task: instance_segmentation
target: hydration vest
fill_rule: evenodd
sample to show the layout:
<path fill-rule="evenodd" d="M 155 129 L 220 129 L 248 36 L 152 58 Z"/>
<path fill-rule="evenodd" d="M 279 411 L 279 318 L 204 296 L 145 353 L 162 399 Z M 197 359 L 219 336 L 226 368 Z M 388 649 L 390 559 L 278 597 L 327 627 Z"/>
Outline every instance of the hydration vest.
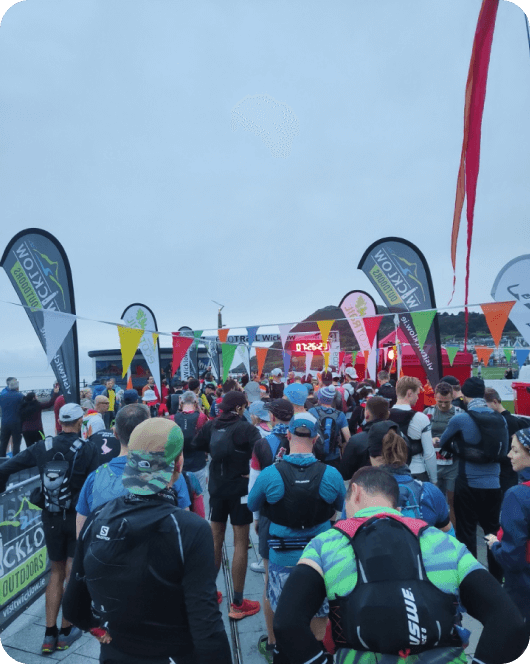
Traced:
<path fill-rule="evenodd" d="M 423 448 L 421 442 L 421 437 L 418 439 L 411 439 L 408 435 L 408 429 L 411 422 L 417 411 L 412 409 L 408 410 L 404 410 L 399 408 L 390 408 L 389 419 L 398 424 L 400 430 L 400 434 L 408 445 L 408 455 L 407 464 L 409 464 L 412 457 L 418 454 L 423 454 Z"/>
<path fill-rule="evenodd" d="M 337 523 L 334 527 L 347 536 L 354 551 L 357 570 L 357 584 L 350 594 L 330 601 L 330 616 L 336 646 L 362 651 L 405 657 L 437 648 L 463 647 L 455 628 L 458 599 L 455 595 L 443 592 L 428 579 L 422 557 L 419 537 L 428 524 L 423 521 L 390 514 L 384 514 L 373 517 L 355 518 Z"/>
<path fill-rule="evenodd" d="M 468 410 L 467 413 L 479 429 L 481 438 L 479 443 L 475 445 L 470 444 L 466 442 L 461 432 L 457 434 L 451 443 L 453 452 L 459 457 L 472 463 L 480 464 L 496 462 L 503 458 L 502 453 L 503 444 L 509 443 L 509 435 L 505 419 L 501 414 L 491 411 L 486 413 L 474 410 Z"/>
<path fill-rule="evenodd" d="M 284 460 L 277 463 L 275 467 L 280 474 L 284 485 L 284 496 L 275 504 L 266 503 L 261 511 L 272 523 L 296 530 L 311 528 L 326 522 L 335 514 L 335 508 L 321 497 L 319 491 L 321 481 L 327 466 L 319 461 L 303 466 L 293 464 Z"/>

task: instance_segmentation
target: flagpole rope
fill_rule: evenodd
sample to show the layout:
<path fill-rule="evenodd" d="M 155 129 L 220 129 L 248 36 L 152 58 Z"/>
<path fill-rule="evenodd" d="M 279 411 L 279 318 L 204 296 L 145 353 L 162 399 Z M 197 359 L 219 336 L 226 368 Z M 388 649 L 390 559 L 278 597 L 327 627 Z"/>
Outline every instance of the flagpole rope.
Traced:
<path fill-rule="evenodd" d="M 405 314 L 446 311 L 448 310 L 463 309 L 464 305 L 449 306 L 425 309 L 412 312 L 408 311 L 377 314 L 361 317 L 363 319 L 380 318 Z M 231 328 L 222 328 L 225 329 L 245 329 L 249 327 L 273 327 L 287 325 L 295 326 L 296 325 L 313 323 L 316 325 L 323 320 L 305 320 L 285 323 L 266 323 L 252 326 L 238 325 Z M 118 323 L 109 321 L 94 319 L 76 314 L 71 314 L 64 312 L 55 312 L 64 315 L 68 317 L 73 316 L 78 320 L 80 320 L 108 325 L 115 327 L 128 327 L 121 321 Z M 24 304 L 4 300 L 0 300 L 0 303 L 24 308 L 34 313 L 39 310 Z M 173 337 L 174 332 L 166 332 L 158 330 L 153 330 L 145 328 L 144 332 L 166 336 Z M 187 330 L 186 333 L 180 333 L 180 337 L 191 337 L 197 330 Z M 483 303 L 467 304 L 467 308 L 477 307 L 481 307 Z M 202 330 L 203 333 L 212 331 L 217 332 L 219 328 L 207 328 Z M 332 319 L 335 321 L 350 321 L 348 317 Z M 229 342 L 225 342 L 236 346 L 245 342 Z M 317 329 L 311 330 L 304 332 L 321 332 Z M 282 350 L 280 349 L 271 349 L 274 350 Z M 517 302 L 514 300 L 509 302 Z M 201 341 L 200 337 L 197 341 Z"/>

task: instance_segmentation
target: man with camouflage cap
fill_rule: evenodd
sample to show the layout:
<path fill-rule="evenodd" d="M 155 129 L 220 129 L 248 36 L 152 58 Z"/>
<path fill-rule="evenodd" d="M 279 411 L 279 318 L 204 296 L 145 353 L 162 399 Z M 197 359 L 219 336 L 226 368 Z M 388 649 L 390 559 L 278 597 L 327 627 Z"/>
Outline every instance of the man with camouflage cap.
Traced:
<path fill-rule="evenodd" d="M 129 493 L 113 500 L 98 508 L 89 516 L 80 534 L 70 583 L 65 594 L 64 613 L 81 629 L 91 631 L 102 644 L 100 664 L 167 664 L 171 658 L 178 664 L 231 664 L 231 654 L 216 597 L 214 554 L 211 530 L 208 523 L 195 514 L 179 509 L 174 492 L 170 489 L 180 474 L 183 464 L 183 433 L 176 424 L 166 419 L 147 419 L 134 429 L 130 437 L 127 460 L 122 480 Z"/>

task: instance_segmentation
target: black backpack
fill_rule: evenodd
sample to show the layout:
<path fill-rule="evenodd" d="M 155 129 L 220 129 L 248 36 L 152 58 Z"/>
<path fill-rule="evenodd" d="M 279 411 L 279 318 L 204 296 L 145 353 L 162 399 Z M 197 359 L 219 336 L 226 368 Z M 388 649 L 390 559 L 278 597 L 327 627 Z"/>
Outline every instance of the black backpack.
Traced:
<path fill-rule="evenodd" d="M 212 461 L 221 462 L 234 454 L 234 448 L 232 436 L 234 425 L 230 424 L 229 426 L 221 428 L 212 428 L 210 440 L 209 451 Z"/>
<path fill-rule="evenodd" d="M 200 413 L 199 412 L 187 413 L 179 412 L 175 414 L 174 421 L 182 430 L 184 437 L 184 449 L 183 447 L 184 454 L 191 451 L 191 444 L 195 436 L 198 421 Z"/>
<path fill-rule="evenodd" d="M 318 415 L 319 425 L 319 435 L 313 447 L 313 452 L 317 459 L 324 462 L 336 459 L 340 456 L 340 444 L 342 440 L 342 433 L 338 423 L 338 419 L 342 412 L 335 410 L 329 414 L 324 408 L 320 407 L 315 408 Z"/>
<path fill-rule="evenodd" d="M 397 408 L 390 408 L 389 419 L 397 424 L 399 428 L 399 434 L 406 442 L 408 450 L 407 464 L 410 464 L 412 457 L 418 454 L 423 454 L 423 448 L 421 443 L 421 439 L 411 439 L 408 435 L 408 428 L 417 411 L 412 409 L 408 410 L 405 410 Z"/>
<path fill-rule="evenodd" d="M 468 409 L 467 413 L 475 423 L 480 430 L 481 440 L 478 445 L 474 445 L 466 444 L 461 432 L 451 442 L 452 452 L 461 458 L 472 463 L 483 464 L 497 462 L 503 457 L 502 450 L 509 441 L 509 437 L 506 422 L 503 416 L 495 411 L 483 412 Z"/>
<path fill-rule="evenodd" d="M 362 524 L 352 537 L 339 526 L 334 526 L 348 537 L 354 550 L 357 569 L 357 583 L 350 595 L 340 596 L 330 602 L 330 613 L 335 641 L 338 647 L 347 647 L 360 651 L 403 656 L 418 654 L 439 647 L 462 646 L 454 628 L 458 600 L 456 596 L 442 591 L 429 580 L 423 561 L 419 538 L 408 527 L 398 520 L 390 517 L 373 517 Z"/>
<path fill-rule="evenodd" d="M 41 486 L 33 490 L 29 500 L 38 507 L 53 513 L 63 512 L 73 507 L 72 500 L 71 481 L 78 453 L 85 441 L 79 438 L 73 442 L 66 455 L 61 452 L 53 452 L 53 437 L 47 437 L 44 442 L 46 451 L 45 456 L 46 460 L 43 466 L 41 474 Z"/>

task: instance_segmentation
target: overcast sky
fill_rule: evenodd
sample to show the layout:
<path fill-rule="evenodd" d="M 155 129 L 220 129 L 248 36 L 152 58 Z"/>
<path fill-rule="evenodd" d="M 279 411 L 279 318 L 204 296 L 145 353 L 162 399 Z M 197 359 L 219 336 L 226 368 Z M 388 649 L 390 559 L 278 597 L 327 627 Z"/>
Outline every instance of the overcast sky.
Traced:
<path fill-rule="evenodd" d="M 464 92 L 480 0 L 344 0 L 336 2 L 119 0 L 27 0 L 12 7 L 2 20 L 0 31 L 0 253 L 16 232 L 28 227 L 42 227 L 60 239 L 71 261 L 78 314 L 89 318 L 117 321 L 126 305 L 139 301 L 153 308 L 161 330 L 213 328 L 217 323 L 215 300 L 224 304 L 224 323 L 230 327 L 300 320 L 322 305 L 337 304 L 346 292 L 357 287 L 376 294 L 357 264 L 366 247 L 380 237 L 397 234 L 416 243 L 430 263 L 438 306 L 446 306 L 451 292 L 450 237 L 463 128 Z M 470 302 L 488 302 L 494 277 L 507 261 L 530 250 L 530 125 L 530 54 L 523 11 L 505 0 L 500 3 L 492 52 L 483 128 L 482 154 L 471 265 Z M 46 373 L 45 355 L 23 310 L 0 302 L 0 374 L 40 375 Z M 81 321 L 78 328 L 82 375 L 90 375 L 87 349 L 119 347 L 116 328 Z M 453 304 L 464 302 L 465 224 L 463 220 L 458 254 L 458 285 Z M 0 300 L 17 301 L 5 272 L 0 273 Z"/>

